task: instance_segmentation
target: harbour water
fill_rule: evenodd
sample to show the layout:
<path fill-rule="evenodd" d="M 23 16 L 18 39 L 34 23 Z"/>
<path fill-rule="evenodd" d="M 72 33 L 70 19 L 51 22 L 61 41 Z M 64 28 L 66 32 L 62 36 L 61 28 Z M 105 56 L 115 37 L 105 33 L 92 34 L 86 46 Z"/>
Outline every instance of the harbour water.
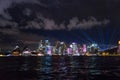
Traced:
<path fill-rule="evenodd" d="M 120 57 L 106 57 L 108 56 L 103 57 L 91 56 L 92 57 L 77 56 L 79 57 L 67 56 L 52 56 L 34 57 L 28 57 L 30 56 L 23 57 L 19 56 L 21 57 L 0 57 L 0 80 L 120 80 Z"/>

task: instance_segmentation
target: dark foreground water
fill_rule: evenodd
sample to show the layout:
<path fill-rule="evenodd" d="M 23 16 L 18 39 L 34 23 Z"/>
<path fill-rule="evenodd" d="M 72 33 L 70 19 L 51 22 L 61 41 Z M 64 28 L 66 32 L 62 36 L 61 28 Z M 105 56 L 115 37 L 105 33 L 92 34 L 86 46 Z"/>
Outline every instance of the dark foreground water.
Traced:
<path fill-rule="evenodd" d="M 71 57 L 55 56 L 53 57 L 47 56 L 45 57 L 0 57 L 0 80 L 120 80 L 120 57 L 81 57 Z"/>

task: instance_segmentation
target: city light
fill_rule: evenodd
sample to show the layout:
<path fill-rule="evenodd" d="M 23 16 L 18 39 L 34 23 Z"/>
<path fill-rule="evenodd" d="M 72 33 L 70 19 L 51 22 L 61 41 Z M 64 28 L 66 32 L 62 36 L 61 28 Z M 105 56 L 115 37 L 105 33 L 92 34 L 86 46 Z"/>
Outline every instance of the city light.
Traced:
<path fill-rule="evenodd" d="M 120 45 L 120 41 L 118 41 L 119 46 Z"/>
<path fill-rule="evenodd" d="M 11 49 L 11 53 L 10 51 L 8 55 L 6 54 L 8 53 L 3 54 L 2 52 L 0 53 L 7 56 L 9 55 L 14 56 L 45 56 L 60 55 L 75 56 L 81 56 L 79 55 L 84 56 L 82 55 L 87 56 L 96 55 L 100 54 L 98 55 L 103 55 L 103 57 L 105 52 L 105 55 L 109 55 L 107 53 L 111 54 L 115 53 L 116 54 L 120 53 L 120 41 L 118 41 L 119 46 L 118 44 L 118 46 L 114 46 L 108 45 L 110 46 L 106 49 L 102 50 L 99 48 L 102 47 L 102 48 L 106 45 L 103 45 L 101 46 L 96 43 L 86 44 L 80 44 L 76 42 L 68 43 L 67 43 L 63 41 L 58 41 L 57 43 L 51 44 L 52 43 L 48 40 L 40 40 L 40 42 L 38 42 L 38 49 L 37 47 L 35 51 L 35 49 L 33 50 L 29 49 L 31 48 L 25 47 L 23 50 L 20 46 L 16 45 L 15 48 L 14 47 L 12 51 Z"/>

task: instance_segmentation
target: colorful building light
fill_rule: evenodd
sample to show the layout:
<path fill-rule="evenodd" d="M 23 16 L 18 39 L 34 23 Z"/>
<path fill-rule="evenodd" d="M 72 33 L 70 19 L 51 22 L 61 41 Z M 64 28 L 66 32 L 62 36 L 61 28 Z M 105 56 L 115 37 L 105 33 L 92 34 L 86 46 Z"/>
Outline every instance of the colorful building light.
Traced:
<path fill-rule="evenodd" d="M 67 52 L 69 54 L 67 55 L 72 54 L 72 48 L 67 48 Z"/>
<path fill-rule="evenodd" d="M 83 51 L 84 53 L 87 52 L 87 47 L 84 43 L 83 47 Z"/>
<path fill-rule="evenodd" d="M 48 46 L 47 54 L 50 55 L 52 55 L 52 51 L 51 48 L 52 50 L 51 46 Z"/>

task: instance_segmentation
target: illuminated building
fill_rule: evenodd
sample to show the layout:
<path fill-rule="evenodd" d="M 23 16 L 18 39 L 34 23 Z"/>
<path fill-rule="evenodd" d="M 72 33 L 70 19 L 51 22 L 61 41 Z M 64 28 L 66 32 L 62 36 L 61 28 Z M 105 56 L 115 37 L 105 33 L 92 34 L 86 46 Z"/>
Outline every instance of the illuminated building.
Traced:
<path fill-rule="evenodd" d="M 82 46 L 79 44 L 77 45 L 78 49 L 78 52 L 81 56 L 83 53 L 83 46 Z"/>
<path fill-rule="evenodd" d="M 49 40 L 43 40 L 45 41 L 41 40 L 38 47 L 38 52 L 42 54 L 48 55 L 52 55 L 52 46 L 50 44 Z"/>
<path fill-rule="evenodd" d="M 26 48 L 22 53 L 23 56 L 31 56 L 32 55 L 30 49 Z"/>
<path fill-rule="evenodd" d="M 38 54 L 43 54 L 41 55 L 45 54 L 46 50 L 45 52 L 46 48 L 45 44 L 46 46 L 45 41 L 41 40 L 40 40 L 38 48 L 37 52 L 38 50 Z"/>
<path fill-rule="evenodd" d="M 45 40 L 45 46 L 44 44 L 45 51 L 44 51 L 46 55 L 51 55 L 51 48 L 49 40 Z"/>
<path fill-rule="evenodd" d="M 48 55 L 52 55 L 52 46 L 48 46 L 48 50 L 47 53 Z"/>
<path fill-rule="evenodd" d="M 77 44 L 77 43 L 72 42 L 74 43 L 70 44 L 70 48 L 73 49 L 71 51 L 72 55 L 75 55 L 79 54 L 79 53 L 78 49 L 79 51 Z"/>
<path fill-rule="evenodd" d="M 54 48 L 53 46 L 53 53 L 55 54 L 59 54 L 59 49 L 60 41 L 57 41 L 55 44 Z"/>
<path fill-rule="evenodd" d="M 72 55 L 72 48 L 67 48 L 67 55 Z"/>
<path fill-rule="evenodd" d="M 87 51 L 87 47 L 84 43 L 83 48 L 83 53 L 86 53 Z"/>
<path fill-rule="evenodd" d="M 116 52 L 120 53 L 120 41 L 118 41 L 118 51 Z"/>
<path fill-rule="evenodd" d="M 92 53 L 93 54 L 99 53 L 98 52 L 98 48 L 99 50 L 98 44 L 93 43 L 92 45 L 91 43 L 91 45 L 87 47 L 88 52 Z"/>
<path fill-rule="evenodd" d="M 19 46 L 17 46 L 13 49 L 12 54 L 12 56 L 20 56 L 20 50 Z"/>
<path fill-rule="evenodd" d="M 118 45 L 120 45 L 120 41 L 118 41 Z"/>
<path fill-rule="evenodd" d="M 66 44 L 63 42 L 57 41 L 55 45 L 55 47 L 53 47 L 53 52 L 58 55 L 64 55 L 66 50 L 67 50 Z"/>
<path fill-rule="evenodd" d="M 60 42 L 59 50 L 59 54 L 64 55 L 65 55 L 65 52 L 67 48 L 65 43 L 64 42 Z"/>
<path fill-rule="evenodd" d="M 44 47 L 44 45 L 42 39 L 39 43 L 38 50 L 42 51 Z"/>
<path fill-rule="evenodd" d="M 120 41 L 118 41 L 118 46 L 114 48 L 115 47 L 111 48 L 107 49 L 108 50 L 100 51 L 99 48 L 98 44 L 95 43 L 91 44 L 88 46 L 85 44 L 81 45 L 74 42 L 70 44 L 66 44 L 68 45 L 66 46 L 65 42 L 63 42 L 57 41 L 55 45 L 53 46 L 51 46 L 51 42 L 50 44 L 49 40 L 41 40 L 39 43 L 38 49 L 33 52 L 34 51 L 31 51 L 25 47 L 25 49 L 22 53 L 20 50 L 19 46 L 16 46 L 12 52 L 13 57 L 14 56 L 18 56 L 20 55 L 27 56 L 25 55 L 29 56 L 33 56 L 36 55 L 34 56 L 38 55 L 37 56 L 52 55 L 73 55 L 73 56 L 75 55 L 76 56 L 89 54 L 87 55 L 96 55 L 97 53 L 101 54 L 103 52 L 112 54 L 113 53 L 120 53 Z"/>

